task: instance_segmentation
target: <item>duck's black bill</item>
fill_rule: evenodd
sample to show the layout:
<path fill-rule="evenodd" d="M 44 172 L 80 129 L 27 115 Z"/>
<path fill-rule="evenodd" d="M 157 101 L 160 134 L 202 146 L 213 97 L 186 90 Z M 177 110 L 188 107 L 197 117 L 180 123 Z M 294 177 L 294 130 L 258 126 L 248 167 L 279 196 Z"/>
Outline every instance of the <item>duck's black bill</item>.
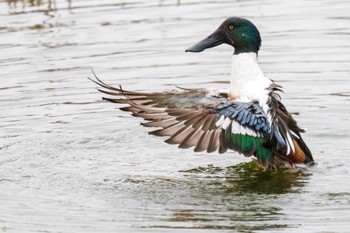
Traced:
<path fill-rule="evenodd" d="M 223 33 L 218 30 L 203 40 L 199 42 L 193 46 L 185 50 L 185 52 L 202 52 L 203 50 L 217 46 L 223 43 L 225 38 L 223 34 Z"/>

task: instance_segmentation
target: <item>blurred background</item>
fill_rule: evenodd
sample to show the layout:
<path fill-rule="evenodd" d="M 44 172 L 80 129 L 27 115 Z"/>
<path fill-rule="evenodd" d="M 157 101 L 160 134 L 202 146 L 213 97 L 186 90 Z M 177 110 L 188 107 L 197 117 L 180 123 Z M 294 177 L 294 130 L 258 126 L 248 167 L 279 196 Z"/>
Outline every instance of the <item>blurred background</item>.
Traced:
<path fill-rule="evenodd" d="M 288 1 L 266 0 L 159 0 L 132 0 L 128 1 L 110 0 L 0 0 L 0 232 L 148 232 L 332 232 L 347 232 L 350 226 L 349 148 L 350 130 L 350 84 L 350 1 L 302 0 Z M 249 159 L 232 152 L 222 155 L 216 154 L 196 153 L 163 143 L 163 139 L 146 135 L 149 129 L 138 126 L 140 120 L 117 110 L 115 105 L 101 101 L 101 94 L 87 77 L 92 77 L 92 69 L 105 82 L 133 90 L 172 90 L 176 86 L 225 88 L 229 77 L 232 49 L 225 45 L 197 54 L 185 54 L 184 50 L 213 32 L 226 17 L 239 16 L 252 20 L 260 30 L 263 39 L 259 61 L 266 75 L 284 87 L 283 100 L 289 111 L 293 112 L 300 125 L 308 131 L 303 135 L 317 162 L 316 167 L 290 172 L 261 172 L 256 170 Z"/>

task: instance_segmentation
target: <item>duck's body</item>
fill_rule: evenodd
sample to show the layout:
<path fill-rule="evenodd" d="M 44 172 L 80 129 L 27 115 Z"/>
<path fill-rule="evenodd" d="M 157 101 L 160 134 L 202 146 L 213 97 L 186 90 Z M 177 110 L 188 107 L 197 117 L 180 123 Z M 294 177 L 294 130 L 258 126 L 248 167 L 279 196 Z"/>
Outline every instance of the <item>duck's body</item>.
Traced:
<path fill-rule="evenodd" d="M 218 150 L 220 154 L 225 152 L 229 149 L 239 152 L 247 156 L 255 156 L 263 167 L 293 167 L 298 163 L 312 164 L 313 160 L 311 153 L 302 139 L 300 133 L 304 131 L 298 127 L 295 121 L 281 102 L 278 92 L 281 88 L 265 76 L 257 62 L 257 55 L 261 42 L 259 33 L 254 25 L 248 20 L 233 17 L 228 19 L 212 35 L 185 51 L 194 52 L 200 52 L 207 48 L 213 47 L 223 43 L 231 44 L 235 49 L 232 60 L 232 64 L 230 84 L 227 91 L 217 91 L 202 89 L 187 89 L 177 92 L 145 93 L 125 91 L 108 85 L 97 79 L 96 83 L 103 87 L 100 91 L 119 98 L 103 98 L 109 101 L 129 105 L 120 110 L 131 111 L 134 116 L 141 117 L 148 121 L 142 125 L 149 127 L 160 127 L 149 134 L 169 137 L 166 142 L 172 144 L 179 144 L 180 149 L 194 147 L 196 151 L 203 151 L 212 152 Z"/>

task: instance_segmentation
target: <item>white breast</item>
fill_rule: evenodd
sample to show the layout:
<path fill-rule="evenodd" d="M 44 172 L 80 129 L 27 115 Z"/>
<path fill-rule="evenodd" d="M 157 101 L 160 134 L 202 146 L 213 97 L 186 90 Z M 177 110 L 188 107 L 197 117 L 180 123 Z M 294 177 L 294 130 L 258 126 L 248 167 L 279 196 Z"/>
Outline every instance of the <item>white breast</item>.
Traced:
<path fill-rule="evenodd" d="M 248 101 L 257 100 L 262 107 L 267 111 L 266 103 L 268 99 L 268 92 L 267 88 L 272 84 L 272 81 L 266 77 L 264 75 L 257 62 L 256 55 L 255 53 L 242 53 L 237 55 L 233 55 L 232 62 L 230 86 L 229 90 L 229 94 L 230 98 L 243 101 Z"/>

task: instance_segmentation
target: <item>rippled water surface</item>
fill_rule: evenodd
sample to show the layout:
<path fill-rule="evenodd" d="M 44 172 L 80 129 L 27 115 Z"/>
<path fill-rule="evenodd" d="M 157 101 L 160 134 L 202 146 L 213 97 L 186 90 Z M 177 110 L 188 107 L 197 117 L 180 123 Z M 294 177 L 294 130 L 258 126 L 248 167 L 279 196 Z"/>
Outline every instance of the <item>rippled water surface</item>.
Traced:
<path fill-rule="evenodd" d="M 0 232 L 159 232 L 350 232 L 350 113 L 350 2 L 343 0 L 326 1 L 316 0 L 277 1 L 270 0 L 221 1 L 203 0 L 131 0 L 126 1 L 104 0 L 56 0 L 0 0 Z M 92 76 L 91 68 L 105 81 L 112 84 L 122 84 L 125 88 L 135 90 L 171 90 L 176 85 L 187 87 L 225 87 L 229 74 L 232 50 L 226 45 L 198 54 L 185 54 L 184 50 L 210 33 L 228 16 L 244 16 L 254 21 L 262 33 L 263 45 L 258 58 L 266 75 L 284 86 L 283 100 L 307 132 L 304 137 L 313 153 L 318 166 L 294 171 L 260 172 L 249 159 L 234 153 L 218 154 L 195 153 L 190 150 L 181 150 L 162 142 L 163 139 L 146 135 L 148 130 L 139 126 L 140 120 L 117 110 L 113 104 L 103 102 L 93 83 L 86 78 Z"/>

